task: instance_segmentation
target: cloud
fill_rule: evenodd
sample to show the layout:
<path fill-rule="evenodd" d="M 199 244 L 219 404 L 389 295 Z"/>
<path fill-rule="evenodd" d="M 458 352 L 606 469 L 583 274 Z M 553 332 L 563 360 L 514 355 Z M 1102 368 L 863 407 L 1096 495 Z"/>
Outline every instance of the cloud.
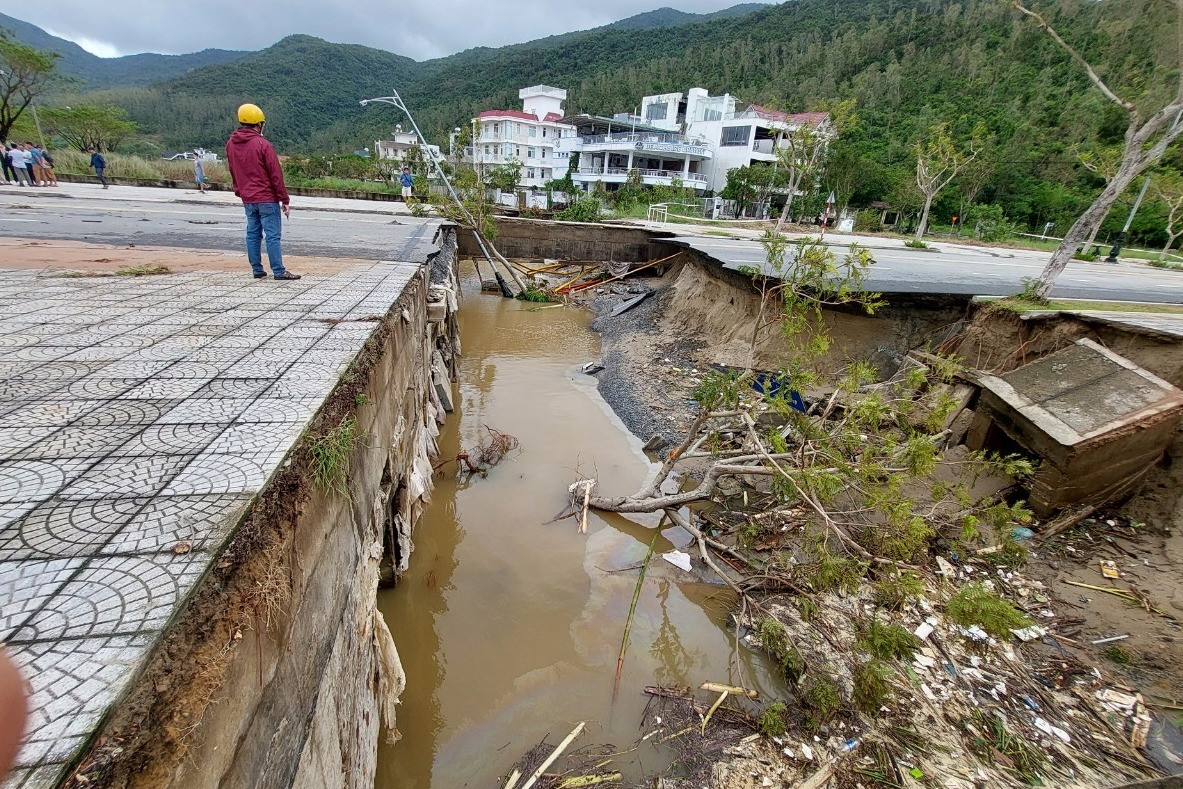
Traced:
<path fill-rule="evenodd" d="M 101 56 L 143 52 L 186 53 L 208 48 L 251 50 L 263 49 L 289 34 L 303 33 L 338 42 L 363 44 L 422 60 L 442 56 L 475 46 L 493 47 L 601 25 L 652 9 L 660 0 L 603 0 L 595 4 L 573 4 L 566 0 L 389 0 L 363 4 L 353 0 L 258 0 L 245 4 L 238 0 L 206 0 L 199 4 L 174 0 L 121 0 L 118 13 L 105 12 L 94 0 L 54 0 L 48 3 L 22 3 L 0 0 L 0 11 L 74 41 Z M 680 10 L 701 13 L 727 8 L 740 0 L 680 0 Z"/>

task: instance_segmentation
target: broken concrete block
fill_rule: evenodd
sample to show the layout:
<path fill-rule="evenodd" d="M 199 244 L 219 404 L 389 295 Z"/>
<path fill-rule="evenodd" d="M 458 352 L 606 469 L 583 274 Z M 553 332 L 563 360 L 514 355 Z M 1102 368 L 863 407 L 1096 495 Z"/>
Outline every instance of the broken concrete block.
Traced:
<path fill-rule="evenodd" d="M 1081 338 L 1074 345 L 1000 376 L 981 374 L 982 395 L 965 444 L 972 449 L 1006 449 L 1007 438 L 1043 461 L 1031 484 L 1030 504 L 1040 518 L 1078 502 L 1102 503 L 1130 491 L 1163 454 L 1183 416 L 1183 391 L 1092 341 Z"/>

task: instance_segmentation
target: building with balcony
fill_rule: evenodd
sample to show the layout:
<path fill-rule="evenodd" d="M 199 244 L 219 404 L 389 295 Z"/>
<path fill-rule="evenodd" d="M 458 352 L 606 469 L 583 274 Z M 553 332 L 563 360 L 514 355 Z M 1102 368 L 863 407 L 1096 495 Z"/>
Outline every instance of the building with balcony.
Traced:
<path fill-rule="evenodd" d="M 520 89 L 519 96 L 523 102 L 522 110 L 490 110 L 482 112 L 473 121 L 473 145 L 466 150 L 466 157 L 482 175 L 494 167 L 515 162 L 522 164 L 520 187 L 533 190 L 542 189 L 549 180 L 563 177 L 568 167 L 567 153 L 555 154 L 560 136 L 573 130 L 563 122 L 563 103 L 568 95 L 565 90 L 543 85 Z"/>
<path fill-rule="evenodd" d="M 579 153 L 579 166 L 571 172 L 573 181 L 584 191 L 591 191 L 597 182 L 602 182 L 608 191 L 614 191 L 624 184 L 633 170 L 637 171 L 643 185 L 670 185 L 677 181 L 700 192 L 707 188 L 706 166 L 713 154 L 708 140 L 695 138 L 660 126 L 645 123 L 635 116 L 624 114 L 611 118 L 588 115 L 569 116 L 562 121 L 575 129 L 560 139 L 558 150 L 569 156 Z"/>

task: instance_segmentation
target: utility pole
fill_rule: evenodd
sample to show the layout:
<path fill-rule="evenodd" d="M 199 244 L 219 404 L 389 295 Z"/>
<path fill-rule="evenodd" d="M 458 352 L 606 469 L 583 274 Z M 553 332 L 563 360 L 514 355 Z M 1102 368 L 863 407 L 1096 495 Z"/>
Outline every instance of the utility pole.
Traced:
<path fill-rule="evenodd" d="M 1147 191 L 1151 177 L 1148 175 L 1145 179 L 1124 226 L 1109 254 L 1105 259 L 1105 262 L 1116 264 L 1118 261 L 1118 257 L 1127 238 L 1128 232 L 1143 199 Z"/>
<path fill-rule="evenodd" d="M 515 295 L 504 282 L 497 271 L 493 255 L 501 262 L 521 292 L 526 291 L 526 286 L 512 265 L 483 236 L 478 222 L 464 205 L 447 176 L 443 171 L 437 158 L 433 156 L 429 156 L 436 172 L 445 185 L 453 201 L 463 216 L 468 219 L 479 247 L 493 269 L 501 285 L 503 295 L 511 298 Z M 373 102 L 389 104 L 396 107 L 406 115 L 421 147 L 425 149 L 427 142 L 411 113 L 397 92 L 392 90 L 392 96 L 364 99 L 359 102 L 364 107 Z"/>
<path fill-rule="evenodd" d="M 42 150 L 46 150 L 46 144 L 39 119 L 35 103 L 31 103 L 30 105 L 41 145 Z"/>

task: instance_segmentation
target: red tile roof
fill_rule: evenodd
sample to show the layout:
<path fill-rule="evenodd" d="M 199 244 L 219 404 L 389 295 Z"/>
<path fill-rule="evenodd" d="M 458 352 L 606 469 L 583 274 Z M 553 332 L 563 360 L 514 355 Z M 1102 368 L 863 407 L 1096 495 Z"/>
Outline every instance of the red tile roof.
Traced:
<path fill-rule="evenodd" d="M 488 110 L 480 113 L 479 118 L 492 118 L 507 117 L 536 122 L 559 122 L 563 117 L 561 114 L 552 112 L 547 114 L 544 118 L 540 119 L 535 115 L 521 111 L 513 110 Z"/>
<path fill-rule="evenodd" d="M 749 108 L 752 112 L 766 119 L 801 125 L 821 125 L 830 117 L 828 112 L 811 112 L 790 114 L 769 109 L 753 103 Z"/>
<path fill-rule="evenodd" d="M 480 113 L 478 118 L 509 117 L 538 122 L 537 116 L 522 111 L 512 110 L 488 110 Z"/>

